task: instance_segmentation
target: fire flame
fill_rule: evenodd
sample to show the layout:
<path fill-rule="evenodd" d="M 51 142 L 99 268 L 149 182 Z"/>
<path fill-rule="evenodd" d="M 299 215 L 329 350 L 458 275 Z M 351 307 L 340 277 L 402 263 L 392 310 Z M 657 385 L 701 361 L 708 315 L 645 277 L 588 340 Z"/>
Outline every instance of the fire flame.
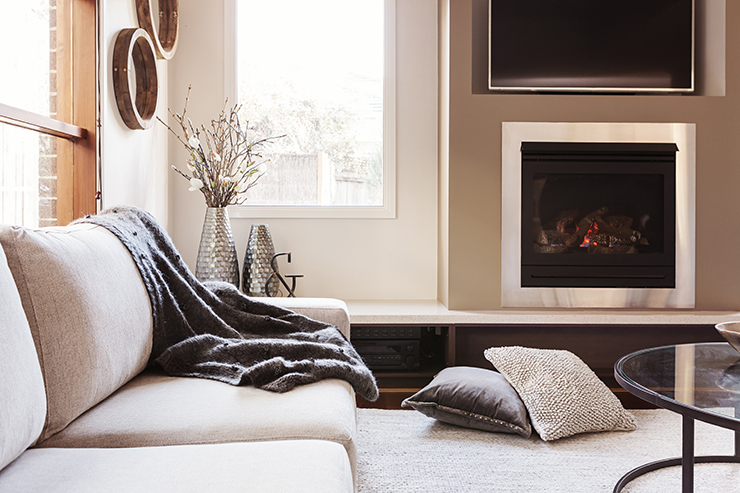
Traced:
<path fill-rule="evenodd" d="M 592 245 L 597 245 L 592 239 L 598 232 L 599 228 L 596 222 L 592 222 L 590 225 L 588 230 L 580 247 L 588 247 Z"/>

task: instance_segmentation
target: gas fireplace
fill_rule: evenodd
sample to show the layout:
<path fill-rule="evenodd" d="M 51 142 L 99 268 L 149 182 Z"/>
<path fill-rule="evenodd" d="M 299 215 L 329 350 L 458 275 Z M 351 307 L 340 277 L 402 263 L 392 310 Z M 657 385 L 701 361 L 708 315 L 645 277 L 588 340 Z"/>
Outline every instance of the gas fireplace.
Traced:
<path fill-rule="evenodd" d="M 634 308 L 693 308 L 695 281 L 696 124 L 687 123 L 568 122 L 503 122 L 501 130 L 501 307 Z"/>
<path fill-rule="evenodd" d="M 671 143 L 599 143 L 523 142 L 521 146 L 522 179 L 521 250 L 521 287 L 675 288 L 676 145 Z"/>

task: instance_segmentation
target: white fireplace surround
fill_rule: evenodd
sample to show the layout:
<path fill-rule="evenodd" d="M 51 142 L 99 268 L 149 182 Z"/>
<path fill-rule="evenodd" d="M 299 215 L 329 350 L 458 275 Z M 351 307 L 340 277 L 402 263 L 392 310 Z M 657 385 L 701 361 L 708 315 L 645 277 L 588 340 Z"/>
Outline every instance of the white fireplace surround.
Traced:
<path fill-rule="evenodd" d="M 695 308 L 695 159 L 696 131 L 695 124 L 685 123 L 560 123 L 538 122 L 502 122 L 502 253 L 501 262 L 502 286 L 501 305 L 506 307 L 651 308 Z M 526 141 L 539 142 L 600 142 L 675 143 L 679 150 L 676 155 L 676 288 L 521 288 L 521 143 Z"/>

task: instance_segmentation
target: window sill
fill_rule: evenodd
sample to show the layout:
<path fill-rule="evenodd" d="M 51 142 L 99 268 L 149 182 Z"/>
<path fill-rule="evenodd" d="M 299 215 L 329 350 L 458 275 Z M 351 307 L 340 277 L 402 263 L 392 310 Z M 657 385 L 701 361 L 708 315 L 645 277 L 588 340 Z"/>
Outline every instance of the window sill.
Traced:
<path fill-rule="evenodd" d="M 339 219 L 392 219 L 396 218 L 395 204 L 384 206 L 250 206 L 246 205 L 229 207 L 229 214 L 231 218 L 314 218 Z"/>

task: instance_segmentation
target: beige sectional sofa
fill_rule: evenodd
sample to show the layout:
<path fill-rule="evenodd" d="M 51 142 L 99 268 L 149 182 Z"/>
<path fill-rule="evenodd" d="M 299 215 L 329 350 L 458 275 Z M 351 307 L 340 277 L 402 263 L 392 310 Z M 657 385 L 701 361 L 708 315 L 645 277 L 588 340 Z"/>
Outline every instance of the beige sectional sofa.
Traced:
<path fill-rule="evenodd" d="M 354 391 L 344 380 L 326 379 L 280 394 L 251 387 L 238 387 L 210 380 L 172 377 L 147 366 L 152 344 L 151 304 L 138 271 L 124 245 L 106 229 L 89 223 L 64 227 L 34 230 L 17 227 L 0 227 L 0 475 L 0 492 L 190 492 L 351 492 L 354 488 L 356 465 L 356 412 Z M 349 338 L 349 319 L 345 304 L 338 300 L 301 298 L 268 300 L 336 326 Z"/>

